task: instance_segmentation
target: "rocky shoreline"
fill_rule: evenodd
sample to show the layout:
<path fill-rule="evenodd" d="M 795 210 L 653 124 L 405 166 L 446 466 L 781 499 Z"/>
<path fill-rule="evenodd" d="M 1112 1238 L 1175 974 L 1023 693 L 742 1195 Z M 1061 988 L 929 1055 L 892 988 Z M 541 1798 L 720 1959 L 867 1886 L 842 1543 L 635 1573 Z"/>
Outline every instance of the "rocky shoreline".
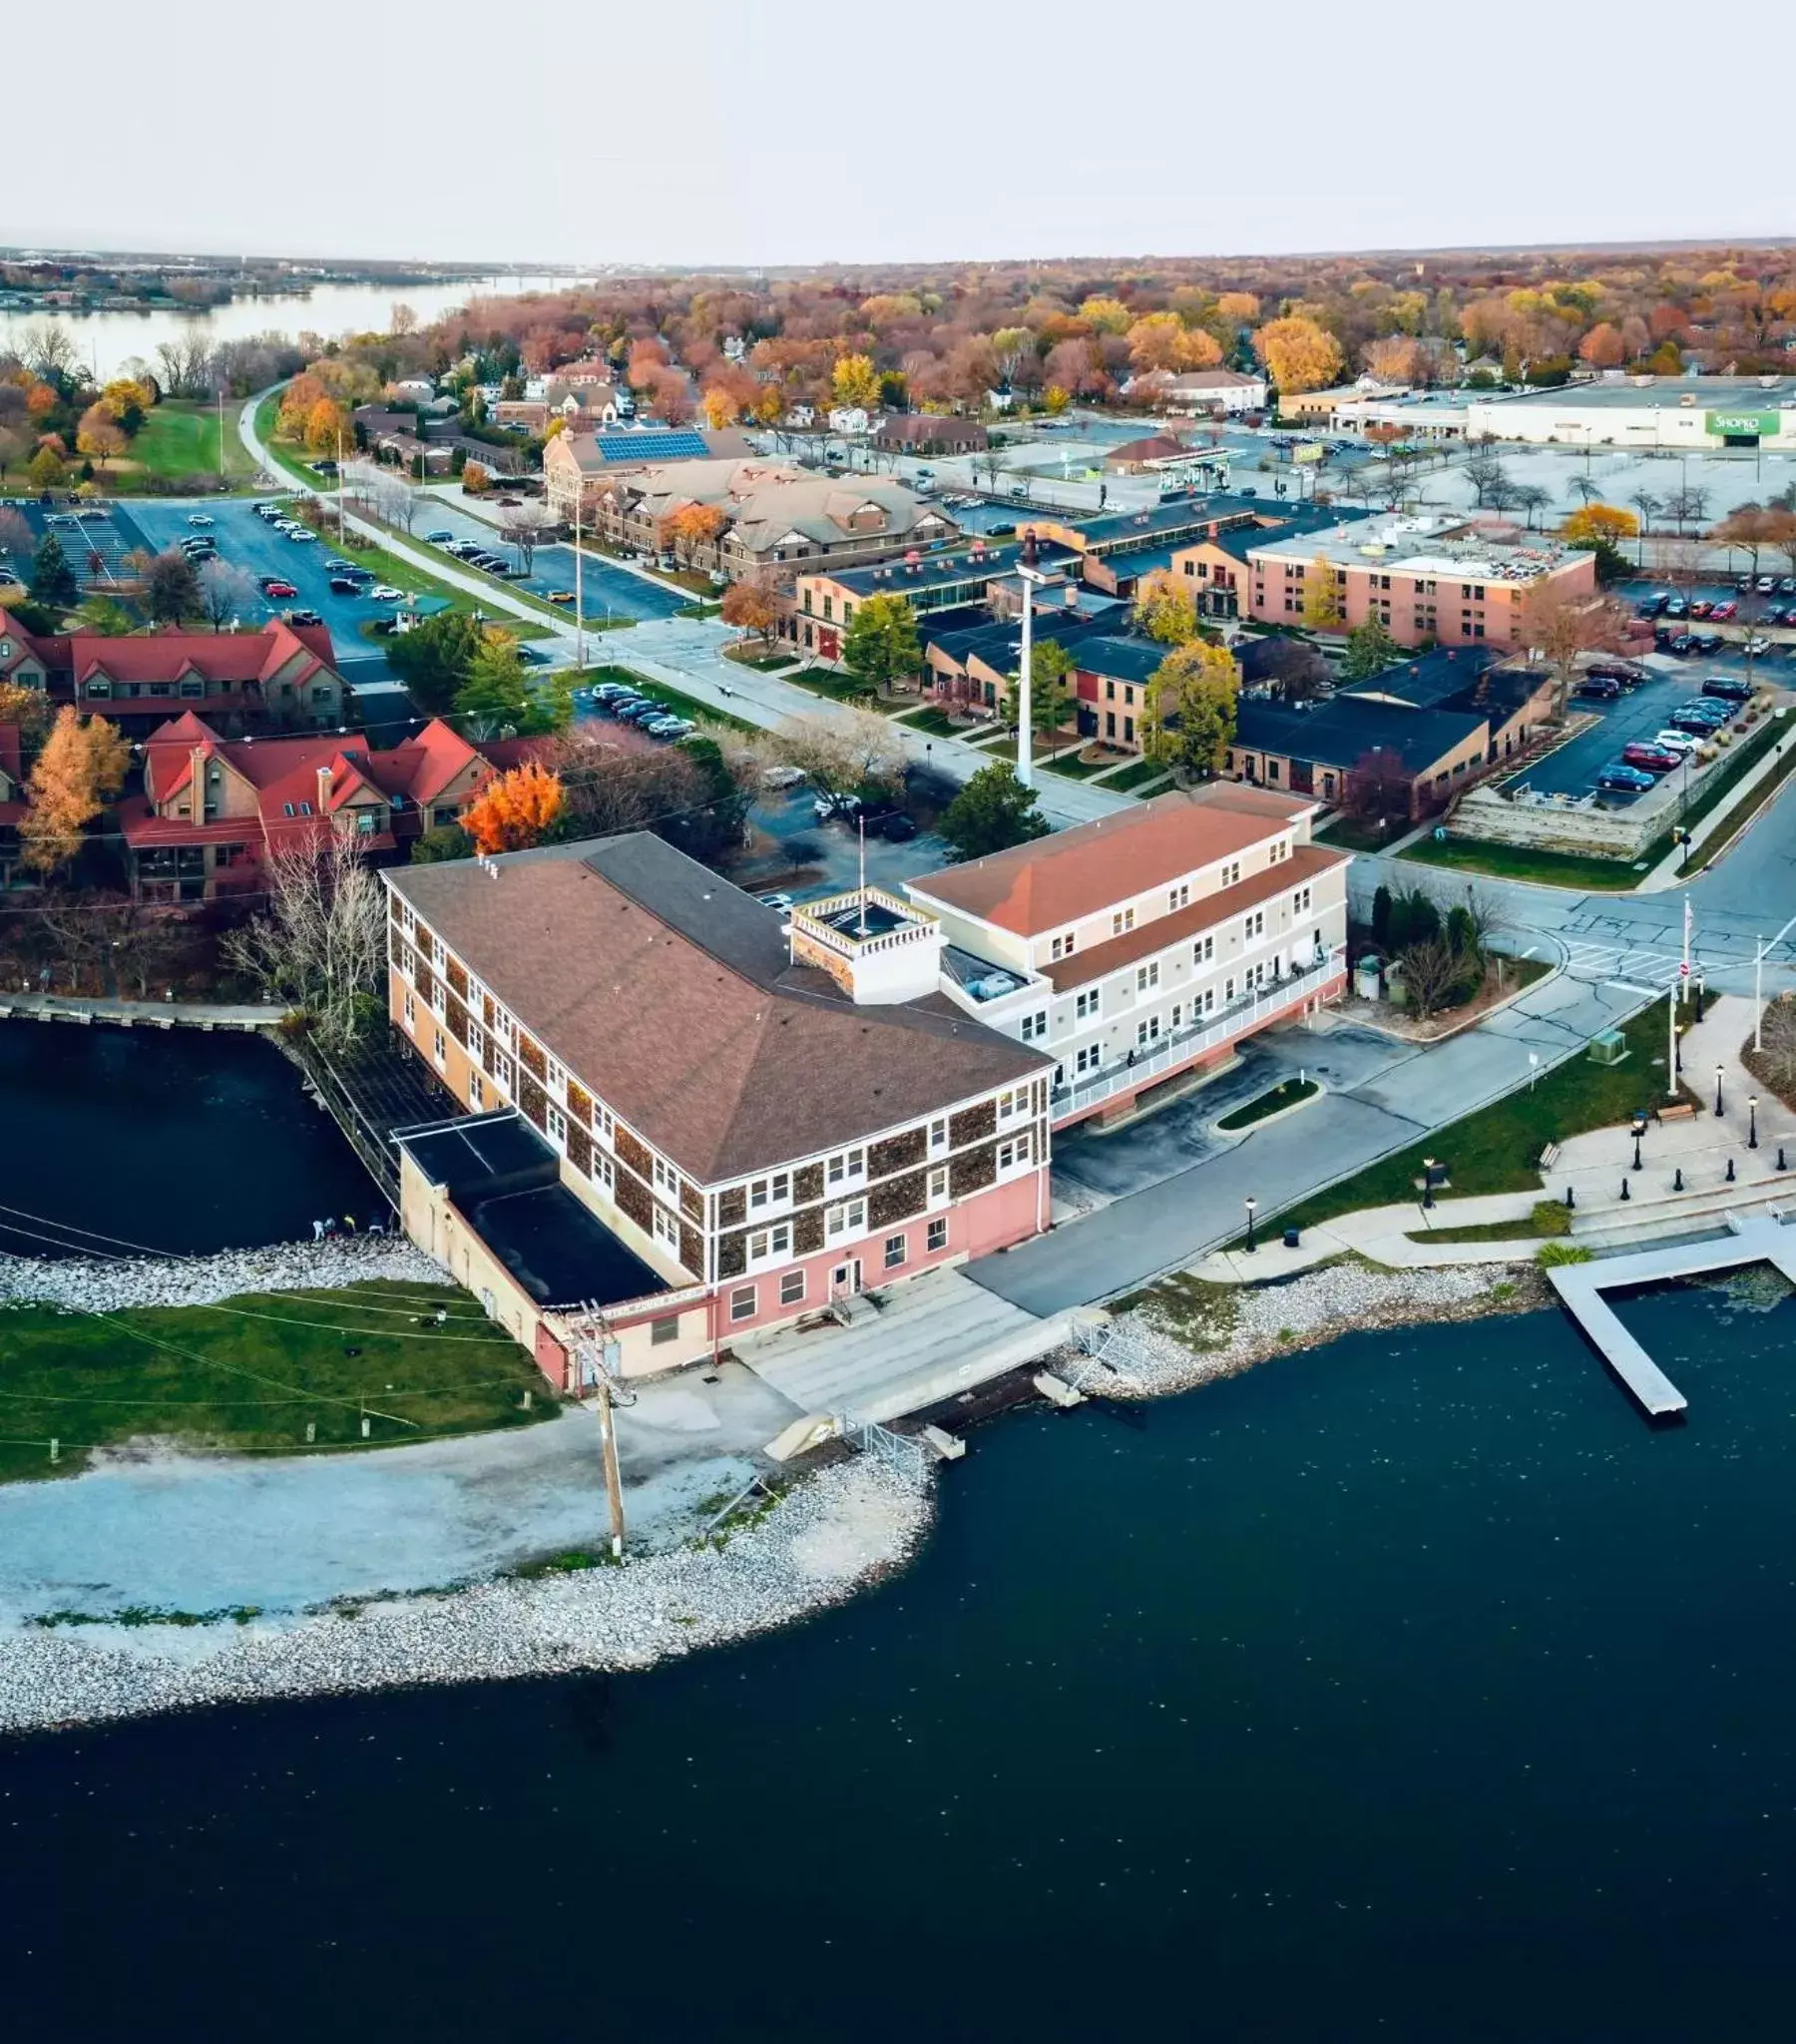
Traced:
<path fill-rule="evenodd" d="M 535 1579 L 508 1578 L 433 1594 L 372 1600 L 283 1622 L 112 1623 L 22 1630 L 0 1648 L 0 1732 L 28 1732 L 214 1705 L 431 1684 L 633 1669 L 788 1625 L 844 1601 L 908 1563 L 930 1527 L 934 1479 L 859 1457 L 819 1471 L 796 1485 L 777 1506 L 724 1542 Z"/>
<path fill-rule="evenodd" d="M 1472 1266 L 1386 1271 L 1351 1257 L 1283 1282 L 1262 1287 L 1202 1287 L 1200 1293 L 1170 1289 L 1145 1298 L 1114 1319 L 1122 1337 L 1109 1394 L 1123 1397 L 1165 1397 L 1238 1373 L 1274 1357 L 1323 1345 L 1348 1333 L 1535 1310 L 1554 1303 L 1551 1287 L 1535 1264 Z M 1087 1361 L 1086 1387 L 1100 1388 Z"/>
<path fill-rule="evenodd" d="M 26 1258 L 0 1253 L 0 1303 L 53 1305 L 73 1310 L 114 1311 L 135 1307 L 203 1305 L 247 1293 L 334 1288 L 375 1279 L 443 1285 L 444 1271 L 402 1237 L 364 1235 L 217 1253 L 193 1258 Z"/>

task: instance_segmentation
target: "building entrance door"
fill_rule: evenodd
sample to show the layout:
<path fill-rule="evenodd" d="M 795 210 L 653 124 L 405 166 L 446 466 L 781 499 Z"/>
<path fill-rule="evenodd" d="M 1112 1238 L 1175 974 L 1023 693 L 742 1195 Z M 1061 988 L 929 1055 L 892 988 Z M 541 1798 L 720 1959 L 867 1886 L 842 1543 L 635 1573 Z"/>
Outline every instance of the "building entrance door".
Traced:
<path fill-rule="evenodd" d="M 860 1259 L 850 1259 L 833 1268 L 831 1275 L 831 1298 L 848 1297 L 859 1293 L 862 1287 L 862 1265 Z"/>

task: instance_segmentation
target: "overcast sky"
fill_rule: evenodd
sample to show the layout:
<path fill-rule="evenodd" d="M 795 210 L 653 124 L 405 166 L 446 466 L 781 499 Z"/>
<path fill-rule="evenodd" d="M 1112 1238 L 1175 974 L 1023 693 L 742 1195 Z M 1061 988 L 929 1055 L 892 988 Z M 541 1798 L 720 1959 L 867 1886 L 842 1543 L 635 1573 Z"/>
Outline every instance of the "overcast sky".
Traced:
<path fill-rule="evenodd" d="M 824 0 L 681 0 L 668 6 L 310 0 L 300 9 L 183 0 L 150 15 L 123 0 L 89 0 L 81 40 L 130 53 L 128 81 L 95 96 L 29 175 L 6 174 L 0 242 L 58 246 L 569 263 L 736 264 L 1314 250 L 1772 236 L 1796 233 L 1796 195 L 1771 94 L 1793 59 L 1789 11 L 1747 0 L 1713 34 L 1698 11 L 1657 0 L 1516 12 L 1398 1 L 1371 11 L 1293 0 L 1277 7 L 1048 0 L 1032 7 L 924 0 L 884 10 Z"/>

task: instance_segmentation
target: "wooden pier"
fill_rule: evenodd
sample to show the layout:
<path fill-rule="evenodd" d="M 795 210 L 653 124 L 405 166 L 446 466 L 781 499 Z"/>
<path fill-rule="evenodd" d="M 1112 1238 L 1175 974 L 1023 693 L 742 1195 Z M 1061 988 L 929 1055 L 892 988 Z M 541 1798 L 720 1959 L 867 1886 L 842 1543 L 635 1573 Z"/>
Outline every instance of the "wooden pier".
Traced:
<path fill-rule="evenodd" d="M 1776 1208 L 1762 1217 L 1730 1219 L 1730 1235 L 1706 1242 L 1650 1250 L 1580 1265 L 1550 1267 L 1548 1274 L 1563 1302 L 1608 1365 L 1651 1419 L 1670 1419 L 1686 1411 L 1688 1402 L 1616 1316 L 1602 1295 L 1607 1291 L 1700 1276 L 1767 1262 L 1796 1283 L 1796 1225 L 1787 1225 Z"/>

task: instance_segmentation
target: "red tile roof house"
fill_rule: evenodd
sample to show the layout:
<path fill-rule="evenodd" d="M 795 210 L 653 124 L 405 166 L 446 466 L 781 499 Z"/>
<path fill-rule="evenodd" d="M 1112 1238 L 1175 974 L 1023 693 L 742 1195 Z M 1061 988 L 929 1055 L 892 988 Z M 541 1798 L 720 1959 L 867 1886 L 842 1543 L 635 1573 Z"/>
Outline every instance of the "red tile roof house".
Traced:
<path fill-rule="evenodd" d="M 557 1385 L 574 1385 L 583 1301 L 625 1375 L 675 1367 L 873 1288 L 1029 1239 L 1049 1225 L 1048 1057 L 987 1027 L 941 993 L 941 926 L 896 896 L 869 887 L 780 915 L 647 832 L 499 857 L 389 869 L 390 1015 L 471 1116 L 402 1137 L 401 1215 L 408 1233 L 525 1343 Z"/>
<path fill-rule="evenodd" d="M 103 715 L 134 737 L 169 717 L 177 704 L 193 707 L 227 735 L 268 728 L 328 730 L 343 722 L 344 691 L 327 628 L 274 623 L 261 631 L 229 633 L 164 631 L 142 635 L 114 636 L 86 632 L 39 636 L 27 633 L 0 608 L 0 678 L 47 693 L 54 703 L 71 702 L 85 714 Z"/>
<path fill-rule="evenodd" d="M 455 821 L 502 764 L 486 757 L 441 721 L 432 721 L 411 741 L 386 751 L 371 750 L 358 738 L 336 735 L 232 741 L 222 738 L 206 721 L 189 712 L 152 732 L 145 749 L 145 791 L 118 806 L 135 897 L 172 903 L 206 900 L 259 888 L 262 852 L 281 838 L 316 830 L 322 818 L 353 833 L 371 856 L 389 855 L 431 826 Z"/>
<path fill-rule="evenodd" d="M 1151 799 L 1113 816 L 905 883 L 914 904 L 939 920 L 947 938 L 945 985 L 969 1013 L 1054 1059 L 1050 1119 L 1057 1129 L 1097 1114 L 1114 1121 L 1135 1111 L 1153 1089 L 1229 1057 L 1244 1038 L 1266 1027 L 1313 1013 L 1346 988 L 1346 870 L 1352 855 L 1309 841 L 1315 802 L 1268 790 L 1214 782 Z"/>

